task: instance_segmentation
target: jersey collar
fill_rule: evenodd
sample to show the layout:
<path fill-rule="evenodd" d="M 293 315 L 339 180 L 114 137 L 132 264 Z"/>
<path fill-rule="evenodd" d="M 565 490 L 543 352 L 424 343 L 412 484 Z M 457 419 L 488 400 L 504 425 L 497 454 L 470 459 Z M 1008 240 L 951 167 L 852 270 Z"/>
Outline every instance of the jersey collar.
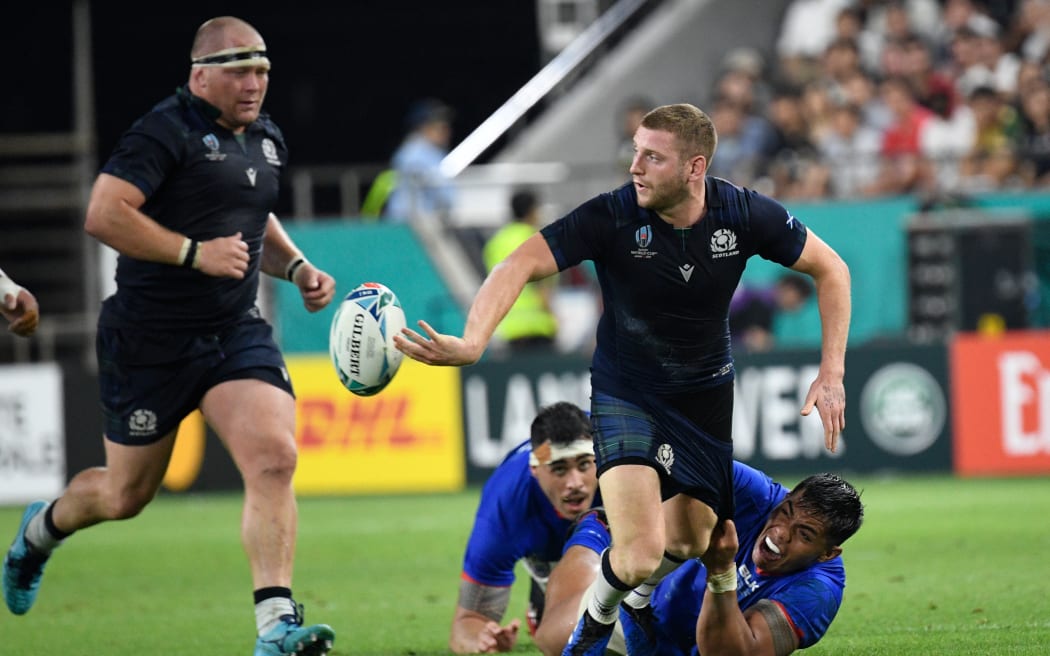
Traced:
<path fill-rule="evenodd" d="M 184 85 L 177 88 L 176 93 L 180 101 L 200 111 L 211 121 L 216 122 L 221 116 L 221 110 L 212 105 L 202 98 L 193 94 L 188 88 L 188 85 Z"/>

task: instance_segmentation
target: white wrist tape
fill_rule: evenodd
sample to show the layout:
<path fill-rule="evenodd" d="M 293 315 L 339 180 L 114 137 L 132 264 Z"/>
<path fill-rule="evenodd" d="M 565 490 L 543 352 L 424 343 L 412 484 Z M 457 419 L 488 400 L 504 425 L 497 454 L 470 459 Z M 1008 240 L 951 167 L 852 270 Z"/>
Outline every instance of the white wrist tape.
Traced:
<path fill-rule="evenodd" d="M 17 297 L 18 295 L 24 288 L 22 287 L 9 278 L 0 270 L 0 303 L 2 303 L 8 294 Z"/>
<path fill-rule="evenodd" d="M 719 594 L 729 592 L 736 592 L 738 583 L 737 578 L 737 572 L 735 567 L 723 573 L 716 574 L 708 573 L 706 585 L 709 591 L 715 594 Z"/>

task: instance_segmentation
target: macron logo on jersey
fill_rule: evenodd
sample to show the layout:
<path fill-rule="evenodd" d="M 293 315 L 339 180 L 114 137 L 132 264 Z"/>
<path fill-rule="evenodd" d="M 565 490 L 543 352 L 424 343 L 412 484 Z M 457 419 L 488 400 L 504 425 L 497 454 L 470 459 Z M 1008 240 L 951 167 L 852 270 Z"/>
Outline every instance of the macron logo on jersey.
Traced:
<path fill-rule="evenodd" d="M 679 266 L 680 273 L 686 282 L 689 282 L 694 269 L 694 265 L 690 264 L 685 264 Z"/>

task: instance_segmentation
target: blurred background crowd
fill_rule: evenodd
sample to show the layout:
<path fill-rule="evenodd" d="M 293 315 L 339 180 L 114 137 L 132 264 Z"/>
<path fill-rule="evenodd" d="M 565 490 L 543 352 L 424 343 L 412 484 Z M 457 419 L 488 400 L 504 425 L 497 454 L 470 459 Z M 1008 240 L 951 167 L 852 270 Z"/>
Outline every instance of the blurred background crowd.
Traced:
<path fill-rule="evenodd" d="M 721 142 L 711 170 L 785 199 L 846 198 L 908 193 L 965 193 L 992 189 L 1046 187 L 1050 184 L 1050 96 L 1047 59 L 1050 52 L 1050 3 L 1040 0 L 995 1 L 956 0 L 793 0 L 786 9 L 776 40 L 772 62 L 751 47 L 730 51 L 722 62 L 722 73 L 704 103 L 715 121 Z"/>

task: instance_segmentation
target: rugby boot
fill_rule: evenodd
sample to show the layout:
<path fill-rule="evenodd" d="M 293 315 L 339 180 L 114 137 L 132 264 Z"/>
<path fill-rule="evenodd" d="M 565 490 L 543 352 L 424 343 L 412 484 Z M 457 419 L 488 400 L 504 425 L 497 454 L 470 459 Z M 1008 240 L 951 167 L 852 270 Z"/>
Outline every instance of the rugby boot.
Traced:
<path fill-rule="evenodd" d="M 38 551 L 29 545 L 25 538 L 26 528 L 31 519 L 46 508 L 47 502 L 38 501 L 29 505 L 25 511 L 15 539 L 5 557 L 3 565 L 3 590 L 5 602 L 12 613 L 19 615 L 25 614 L 32 606 L 36 599 L 45 565 L 50 555 Z"/>
<path fill-rule="evenodd" d="M 292 615 L 283 615 L 277 625 L 264 635 L 258 637 L 253 656 L 325 656 L 333 646 L 335 635 L 331 627 L 324 624 L 303 626 L 303 605 L 295 606 L 296 612 Z"/>
<path fill-rule="evenodd" d="M 585 611 L 563 651 L 561 656 L 603 656 L 614 630 L 615 623 L 604 624 L 592 618 L 589 612 Z"/>

